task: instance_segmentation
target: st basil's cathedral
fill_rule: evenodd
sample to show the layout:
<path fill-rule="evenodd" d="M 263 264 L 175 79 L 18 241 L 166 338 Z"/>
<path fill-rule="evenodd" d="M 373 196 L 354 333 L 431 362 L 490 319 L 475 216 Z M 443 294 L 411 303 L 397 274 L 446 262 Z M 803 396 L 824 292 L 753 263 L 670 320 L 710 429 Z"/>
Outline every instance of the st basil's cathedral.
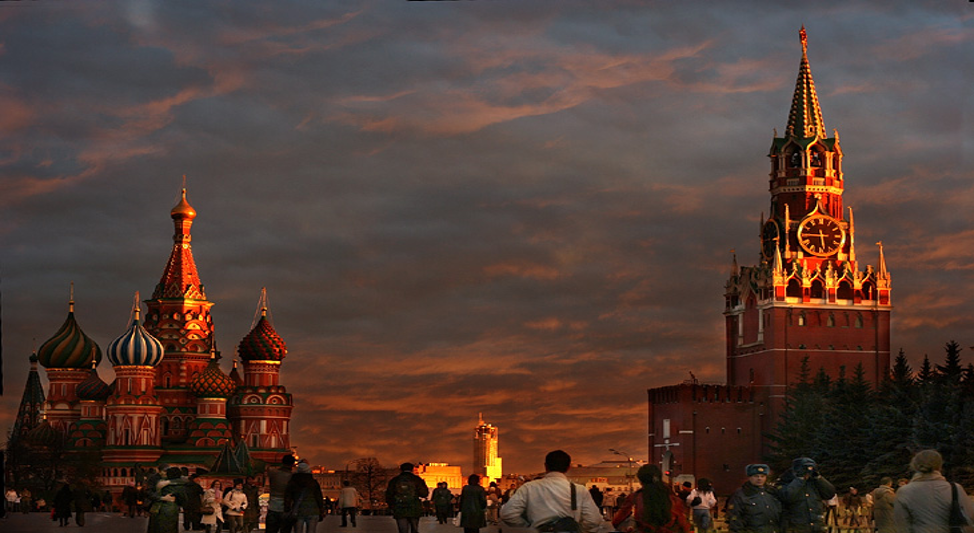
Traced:
<path fill-rule="evenodd" d="M 294 400 L 279 380 L 281 365 L 287 353 L 286 345 L 269 321 L 266 294 L 262 289 L 257 322 L 236 348 L 244 372 L 241 377 L 236 358 L 229 374 L 221 370 L 210 310 L 214 303 L 208 300 L 192 255 L 190 229 L 197 214 L 182 189 L 180 202 L 170 211 L 175 228 L 172 251 L 161 278 L 150 299 L 140 302 L 136 292 L 129 328 L 107 346 L 105 353 L 116 377 L 110 385 L 101 379 L 96 368 L 104 360 L 100 346 L 83 332 L 76 319 L 72 293 L 66 318 L 60 329 L 31 356 L 31 369 L 10 441 L 25 443 L 28 448 L 100 455 L 99 484 L 111 490 L 136 482 L 139 469 L 165 464 L 203 471 L 211 469 L 220 454 L 232 453 L 236 459 L 277 463 L 282 454 L 290 452 L 289 426 Z M 46 370 L 49 386 L 45 396 L 38 373 L 38 364 Z M 142 302 L 146 308 L 143 322 Z"/>

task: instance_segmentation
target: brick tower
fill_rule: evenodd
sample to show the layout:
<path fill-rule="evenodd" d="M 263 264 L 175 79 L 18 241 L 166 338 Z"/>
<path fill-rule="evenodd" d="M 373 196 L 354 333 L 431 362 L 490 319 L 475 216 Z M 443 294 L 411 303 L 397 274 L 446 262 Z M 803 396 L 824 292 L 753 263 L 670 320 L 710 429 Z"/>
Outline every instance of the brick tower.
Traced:
<path fill-rule="evenodd" d="M 173 249 L 161 279 L 147 305 L 145 328 L 164 345 L 165 354 L 155 374 L 155 389 L 164 410 L 161 416 L 162 443 L 183 443 L 188 436 L 187 428 L 195 417 L 196 399 L 190 388 L 192 381 L 208 366 L 213 345 L 213 322 L 209 311 L 213 304 L 207 300 L 192 254 L 190 229 L 197 214 L 186 198 L 186 189 L 183 188 L 179 203 L 170 211 L 175 226 Z"/>

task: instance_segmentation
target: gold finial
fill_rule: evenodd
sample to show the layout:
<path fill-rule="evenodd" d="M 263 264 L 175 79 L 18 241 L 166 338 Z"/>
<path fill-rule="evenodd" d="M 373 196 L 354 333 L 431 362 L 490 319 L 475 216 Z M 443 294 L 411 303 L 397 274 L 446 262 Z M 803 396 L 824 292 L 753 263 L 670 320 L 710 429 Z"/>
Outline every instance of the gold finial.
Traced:
<path fill-rule="evenodd" d="M 134 294 L 133 303 L 133 318 L 134 322 L 139 322 L 140 320 L 141 307 L 140 306 L 140 292 L 136 291 Z"/>
<path fill-rule="evenodd" d="M 69 297 L 69 313 L 73 313 L 74 311 L 74 282 L 72 281 L 70 282 Z"/>
<path fill-rule="evenodd" d="M 802 25 L 800 32 L 800 38 L 802 46 L 803 52 L 803 54 L 807 53 L 807 33 L 804 27 L 804 25 Z"/>

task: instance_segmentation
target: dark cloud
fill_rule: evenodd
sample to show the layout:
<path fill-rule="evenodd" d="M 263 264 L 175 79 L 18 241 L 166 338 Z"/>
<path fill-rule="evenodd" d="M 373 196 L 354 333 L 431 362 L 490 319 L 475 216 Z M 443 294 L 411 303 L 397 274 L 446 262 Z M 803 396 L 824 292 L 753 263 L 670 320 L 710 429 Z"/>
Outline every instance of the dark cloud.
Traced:
<path fill-rule="evenodd" d="M 658 2 L 360 3 L 353 7 L 313 2 L 272 9 L 265 2 L 204 5 L 142 1 L 76 8 L 67 4 L 28 4 L 0 12 L 0 106 L 0 231 L 7 380 L 0 425 L 9 425 L 32 348 L 54 333 L 64 319 L 69 281 L 75 281 L 79 323 L 103 348 L 125 328 L 133 292 L 151 293 L 168 257 L 172 230 L 168 217 L 184 173 L 199 216 L 193 230 L 195 258 L 212 302 L 220 347 L 228 354 L 251 326 L 261 286 L 268 287 L 275 326 L 290 344 L 281 379 L 297 397 L 295 442 L 303 456 L 335 468 L 367 454 L 391 464 L 408 459 L 471 464 L 471 429 L 479 412 L 500 428 L 506 470 L 533 472 L 548 448 L 565 447 L 582 463 L 605 459 L 610 447 L 644 456 L 645 389 L 696 376 L 714 382 L 724 379 L 722 293 L 734 248 L 742 265 L 756 262 L 760 213 L 768 210 L 766 155 L 774 127 L 783 132 L 800 57 L 797 27 L 808 25 L 810 58 L 828 128 L 840 130 L 848 188 L 844 201 L 855 208 L 860 258 L 875 265 L 880 239 L 895 281 L 893 344 L 916 360 L 971 331 L 971 309 L 963 295 L 973 287 L 970 81 L 962 67 L 972 62 L 968 16 L 956 9 L 905 2 L 800 7 L 741 1 L 734 9 Z"/>

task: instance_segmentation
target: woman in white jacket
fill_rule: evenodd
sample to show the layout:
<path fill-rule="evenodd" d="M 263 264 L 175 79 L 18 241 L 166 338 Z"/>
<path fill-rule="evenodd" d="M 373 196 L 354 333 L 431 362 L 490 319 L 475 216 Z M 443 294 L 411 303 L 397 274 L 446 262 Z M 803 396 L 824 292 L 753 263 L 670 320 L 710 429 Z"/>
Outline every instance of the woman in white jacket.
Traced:
<path fill-rule="evenodd" d="M 201 522 L 205 527 L 206 533 L 217 533 L 221 531 L 224 520 L 222 512 L 223 493 L 222 484 L 219 480 L 215 480 L 210 484 L 210 488 L 204 492 L 202 506 L 203 512 Z M 209 507 L 214 512 L 206 514 L 205 508 Z"/>
<path fill-rule="evenodd" d="M 234 485 L 232 490 L 224 499 L 224 504 L 227 508 L 226 515 L 229 526 L 230 533 L 239 533 L 243 531 L 243 525 L 244 511 L 249 503 L 246 495 L 243 491 L 243 480 L 238 478 L 233 481 Z"/>
<path fill-rule="evenodd" d="M 697 531 L 702 533 L 713 531 L 712 509 L 717 505 L 717 500 L 714 494 L 712 485 L 709 479 L 701 478 L 697 484 L 697 488 L 693 490 L 687 498 L 686 502 L 692 510 L 692 518 Z"/>

